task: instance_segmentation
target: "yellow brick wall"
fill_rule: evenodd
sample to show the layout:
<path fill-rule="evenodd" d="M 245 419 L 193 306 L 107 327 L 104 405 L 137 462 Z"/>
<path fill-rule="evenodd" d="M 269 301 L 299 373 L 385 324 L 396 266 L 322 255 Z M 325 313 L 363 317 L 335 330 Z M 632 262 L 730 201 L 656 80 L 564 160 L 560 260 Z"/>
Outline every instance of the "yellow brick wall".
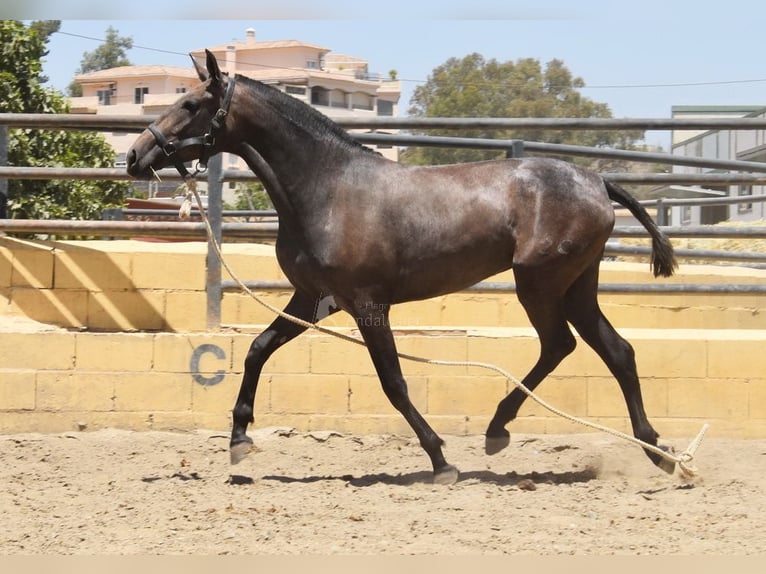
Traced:
<path fill-rule="evenodd" d="M 36 242 L 0 238 L 0 291 L 3 317 L 26 317 L 60 327 L 39 332 L 0 325 L 4 344 L 0 348 L 0 432 L 57 431 L 110 427 L 150 429 L 230 428 L 230 411 L 239 389 L 243 361 L 253 338 L 272 317 L 242 294 L 227 292 L 222 303 L 225 323 L 254 326 L 205 332 L 204 243 L 161 244 L 126 241 Z M 705 420 L 719 436 L 766 437 L 766 376 L 760 357 L 766 342 L 764 296 L 604 295 L 600 301 L 611 321 L 634 346 L 648 414 L 658 431 L 666 437 L 695 435 Z M 381 432 L 412 433 L 386 400 L 365 349 L 322 335 L 308 333 L 290 343 L 266 364 L 256 399 L 256 426 L 289 425 L 303 430 L 322 429 L 358 433 Z M 462 293 L 396 307 L 392 315 L 400 351 L 442 359 L 496 363 L 520 379 L 537 360 L 538 342 L 513 294 Z M 441 434 L 483 433 L 498 401 L 514 387 L 497 373 L 473 367 L 436 366 L 403 361 L 412 400 Z M 594 352 L 580 340 L 577 348 L 539 388 L 540 397 L 569 412 L 629 433 L 630 427 L 619 387 Z M 283 279 L 268 245 L 226 245 L 227 257 L 244 278 Z M 510 430 L 518 432 L 579 432 L 585 429 L 555 416 L 528 399 Z M 766 282 L 765 272 L 689 267 L 676 280 Z M 653 281 L 645 264 L 604 264 L 604 282 Z M 327 322 L 351 331 L 353 322 L 339 314 Z M 266 299 L 284 306 L 289 293 L 266 293 Z"/>
<path fill-rule="evenodd" d="M 55 431 L 115 427 L 137 429 L 188 429 L 202 427 L 226 431 L 241 379 L 243 362 L 253 333 L 98 333 L 53 331 L 4 333 L 0 361 L 0 432 Z M 766 437 L 766 378 L 756 352 L 764 347 L 766 332 L 751 330 L 715 331 L 630 329 L 625 333 L 635 347 L 648 415 L 659 432 L 666 437 L 694 435 L 705 421 L 712 423 L 711 433 L 719 436 Z M 385 398 L 365 350 L 328 336 L 308 333 L 281 349 L 265 367 L 256 398 L 256 426 L 289 425 L 304 430 L 338 430 L 348 432 L 411 432 Z M 413 402 L 441 434 L 482 434 L 499 401 L 514 385 L 495 372 L 472 367 L 433 366 L 402 361 Z M 538 389 L 540 397 L 567 412 L 628 432 L 630 428 L 619 387 L 592 351 L 580 340 L 577 348 Z M 497 363 L 520 380 L 537 358 L 537 340 L 529 329 L 457 329 L 450 331 L 399 333 L 400 349 L 434 358 Z M 528 399 L 510 430 L 530 433 L 575 432 L 586 430 L 554 415 Z"/>
<path fill-rule="evenodd" d="M 206 331 L 205 259 L 207 246 L 202 242 L 158 243 L 135 241 L 27 241 L 0 236 L 0 303 L 7 302 L 7 311 L 61 327 L 107 331 Z M 601 305 L 611 322 L 619 327 L 717 329 L 766 329 L 766 299 L 763 295 L 685 294 L 621 294 L 605 293 L 600 296 Z M 406 327 L 453 326 L 526 327 L 529 323 L 514 293 L 458 293 L 397 306 L 392 310 L 391 325 Z M 645 263 L 603 263 L 600 281 L 607 283 L 638 282 L 755 283 L 766 284 L 766 271 L 741 268 L 683 265 L 677 275 L 669 279 L 654 279 Z M 243 279 L 284 280 L 271 246 L 254 244 L 226 244 L 223 252 L 235 272 Z M 270 312 L 239 292 L 226 292 L 222 302 L 222 323 L 233 325 L 267 324 L 272 318 Z M 290 292 L 270 292 L 258 294 L 270 303 L 283 308 L 290 296 Z M 342 313 L 325 320 L 330 326 L 351 327 L 354 323 Z M 491 280 L 512 281 L 512 273 L 505 271 Z"/>

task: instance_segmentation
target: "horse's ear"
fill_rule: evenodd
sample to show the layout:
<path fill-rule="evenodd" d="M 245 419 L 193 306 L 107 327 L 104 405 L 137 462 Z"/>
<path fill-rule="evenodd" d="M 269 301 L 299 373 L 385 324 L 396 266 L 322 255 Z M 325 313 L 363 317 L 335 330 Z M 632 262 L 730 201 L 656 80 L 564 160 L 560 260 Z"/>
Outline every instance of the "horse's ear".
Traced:
<path fill-rule="evenodd" d="M 201 82 L 205 82 L 208 78 L 208 74 L 206 70 L 200 65 L 195 57 L 190 53 L 191 58 L 195 69 Z"/>
<path fill-rule="evenodd" d="M 222 73 L 218 65 L 218 63 L 214 55 L 206 48 L 206 59 L 207 71 L 212 83 L 222 83 Z"/>

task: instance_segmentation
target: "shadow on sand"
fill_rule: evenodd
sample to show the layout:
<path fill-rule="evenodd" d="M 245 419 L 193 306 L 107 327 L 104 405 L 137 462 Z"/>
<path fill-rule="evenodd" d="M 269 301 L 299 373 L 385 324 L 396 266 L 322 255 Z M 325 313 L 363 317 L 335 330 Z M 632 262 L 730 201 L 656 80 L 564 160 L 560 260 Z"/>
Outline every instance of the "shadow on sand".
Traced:
<path fill-rule="evenodd" d="M 517 486 L 520 482 L 539 484 L 550 484 L 554 485 L 565 484 L 584 483 L 597 479 L 598 475 L 597 469 L 587 467 L 581 470 L 561 472 L 552 471 L 523 473 L 512 472 L 501 474 L 486 470 L 462 472 L 457 484 L 466 483 L 477 483 L 494 484 L 500 486 Z M 264 476 L 261 480 L 285 483 L 300 483 L 307 484 L 325 481 L 341 481 L 356 487 L 367 487 L 381 484 L 390 485 L 408 486 L 418 484 L 431 484 L 433 475 L 429 470 L 393 475 L 386 473 L 370 474 L 359 476 L 348 475 L 332 476 L 310 476 L 298 478 L 289 476 L 273 475 Z M 235 475 L 228 481 L 234 485 L 251 484 L 255 481 L 251 478 Z"/>

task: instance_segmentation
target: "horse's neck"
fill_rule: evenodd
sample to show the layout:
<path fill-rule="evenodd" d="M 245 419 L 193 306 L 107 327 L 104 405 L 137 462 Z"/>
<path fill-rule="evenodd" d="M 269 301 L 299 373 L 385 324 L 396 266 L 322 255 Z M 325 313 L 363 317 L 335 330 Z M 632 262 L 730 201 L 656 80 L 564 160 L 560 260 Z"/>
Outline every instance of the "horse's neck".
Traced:
<path fill-rule="evenodd" d="M 292 222 L 297 221 L 297 213 L 289 195 L 283 186 L 279 178 L 271 167 L 257 150 L 248 144 L 242 143 L 236 153 L 245 160 L 248 166 L 258 177 L 263 185 L 280 217 L 280 222 L 288 228 L 292 235 L 303 235 L 297 227 L 293 228 Z"/>
<path fill-rule="evenodd" d="M 312 125 L 313 118 L 300 118 L 300 112 L 296 113 L 284 99 L 290 97 L 276 92 L 271 88 L 264 87 L 258 88 L 252 87 L 245 90 L 242 101 L 237 103 L 238 114 L 237 123 L 242 126 L 239 139 L 257 151 L 269 165 L 285 187 L 291 187 L 290 182 L 300 181 L 307 172 L 314 175 L 313 170 L 326 164 L 329 159 L 337 157 L 346 153 L 346 148 L 319 127 Z"/>
<path fill-rule="evenodd" d="M 322 178 L 330 177 L 334 167 L 344 165 L 356 152 L 340 141 L 335 141 L 334 136 L 316 132 L 289 119 L 279 108 L 280 102 L 269 102 L 269 96 L 250 91 L 246 99 L 237 103 L 236 109 L 241 110 L 236 119 L 238 129 L 236 149 L 231 150 L 242 157 L 263 182 L 282 220 L 289 218 L 301 218 L 316 209 L 317 203 L 322 201 Z"/>

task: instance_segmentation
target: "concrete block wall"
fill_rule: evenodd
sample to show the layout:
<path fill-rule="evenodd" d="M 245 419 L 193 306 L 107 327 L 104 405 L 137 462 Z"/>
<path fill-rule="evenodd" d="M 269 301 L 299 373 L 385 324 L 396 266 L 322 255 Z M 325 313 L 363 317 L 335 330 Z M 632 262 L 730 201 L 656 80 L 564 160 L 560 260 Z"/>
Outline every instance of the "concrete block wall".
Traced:
<path fill-rule="evenodd" d="M 24 241 L 0 236 L 0 304 L 6 303 L 3 313 L 13 313 L 59 327 L 103 331 L 149 331 L 192 332 L 206 330 L 205 262 L 206 246 L 203 242 L 159 243 L 136 241 Z M 761 294 L 603 294 L 599 302 L 610 321 L 617 327 L 731 329 L 766 329 L 766 298 Z M 526 327 L 530 325 L 514 293 L 458 293 L 397 306 L 392 309 L 391 325 L 406 327 L 457 326 Z M 766 271 L 731 267 L 682 266 L 677 275 L 669 279 L 653 279 L 647 263 L 604 262 L 600 278 L 603 283 L 639 282 L 766 283 Z M 273 246 L 257 244 L 225 244 L 224 253 L 234 272 L 242 279 L 280 280 L 285 279 L 275 260 Z M 222 323 L 230 325 L 267 325 L 273 316 L 244 293 L 225 293 L 222 302 Z M 290 292 L 259 293 L 267 301 L 282 308 L 290 298 Z M 343 313 L 327 318 L 327 325 L 353 327 L 353 321 Z M 490 279 L 494 281 L 513 281 L 511 272 L 505 272 Z"/>
<path fill-rule="evenodd" d="M 244 357 L 255 333 L 95 333 L 54 330 L 39 332 L 4 333 L 0 355 L 0 432 L 49 432 L 117 427 L 141 430 L 206 428 L 227 430 L 241 378 Z M 713 436 L 766 437 L 766 373 L 759 358 L 764 348 L 764 333 L 756 330 L 721 331 L 628 329 L 624 334 L 635 347 L 648 415 L 660 433 L 666 437 L 695 435 L 705 421 L 711 423 Z M 412 433 L 385 398 L 365 349 L 322 334 L 305 334 L 280 350 L 265 367 L 256 399 L 256 426 L 286 425 L 305 430 L 334 430 L 357 433 Z M 413 401 L 438 432 L 445 434 L 482 434 L 498 402 L 514 385 L 496 373 L 475 367 L 436 366 L 406 361 L 402 362 Z M 440 330 L 436 332 L 398 332 L 399 351 L 440 359 L 498 363 L 520 380 L 537 359 L 538 341 L 530 329 Z M 629 433 L 630 428 L 619 387 L 595 354 L 583 342 L 538 389 L 541 398 L 566 411 Z M 555 416 L 529 399 L 510 429 L 517 432 L 544 433 L 579 432 L 588 430 Z"/>
<path fill-rule="evenodd" d="M 205 331 L 204 243 L 163 244 L 133 241 L 45 242 L 0 238 L 0 333 L 0 432 L 48 432 L 109 427 L 148 429 L 230 428 L 230 411 L 238 391 L 244 358 L 252 339 L 272 317 L 246 296 L 226 293 L 223 303 L 224 322 L 242 327 Z M 609 318 L 634 346 L 649 417 L 662 436 L 694 436 L 705 421 L 712 423 L 712 436 L 766 437 L 766 371 L 760 358 L 766 343 L 763 296 L 602 295 L 601 300 Z M 412 434 L 400 415 L 387 403 L 365 349 L 319 334 L 307 333 L 280 350 L 265 367 L 256 401 L 256 426 L 287 425 L 303 430 L 336 430 L 356 433 L 387 432 Z M 400 351 L 442 359 L 496 363 L 520 379 L 536 361 L 540 346 L 513 294 L 462 294 L 396 307 L 391 315 Z M 492 371 L 402 362 L 414 403 L 441 434 L 482 434 L 498 402 L 513 386 Z M 540 396 L 566 411 L 627 432 L 630 428 L 619 387 L 595 354 L 583 342 L 539 388 Z M 244 278 L 282 279 L 269 245 L 225 245 L 227 259 Z M 528 400 L 510 431 L 538 433 L 583 431 Z M 674 280 L 766 282 L 766 272 L 689 266 Z M 653 281 L 646 264 L 604 263 L 602 277 L 604 282 Z M 354 333 L 352 321 L 337 315 L 327 322 Z M 269 301 L 285 304 L 289 293 L 268 293 Z M 19 328 L 12 318 L 40 321 Z"/>

